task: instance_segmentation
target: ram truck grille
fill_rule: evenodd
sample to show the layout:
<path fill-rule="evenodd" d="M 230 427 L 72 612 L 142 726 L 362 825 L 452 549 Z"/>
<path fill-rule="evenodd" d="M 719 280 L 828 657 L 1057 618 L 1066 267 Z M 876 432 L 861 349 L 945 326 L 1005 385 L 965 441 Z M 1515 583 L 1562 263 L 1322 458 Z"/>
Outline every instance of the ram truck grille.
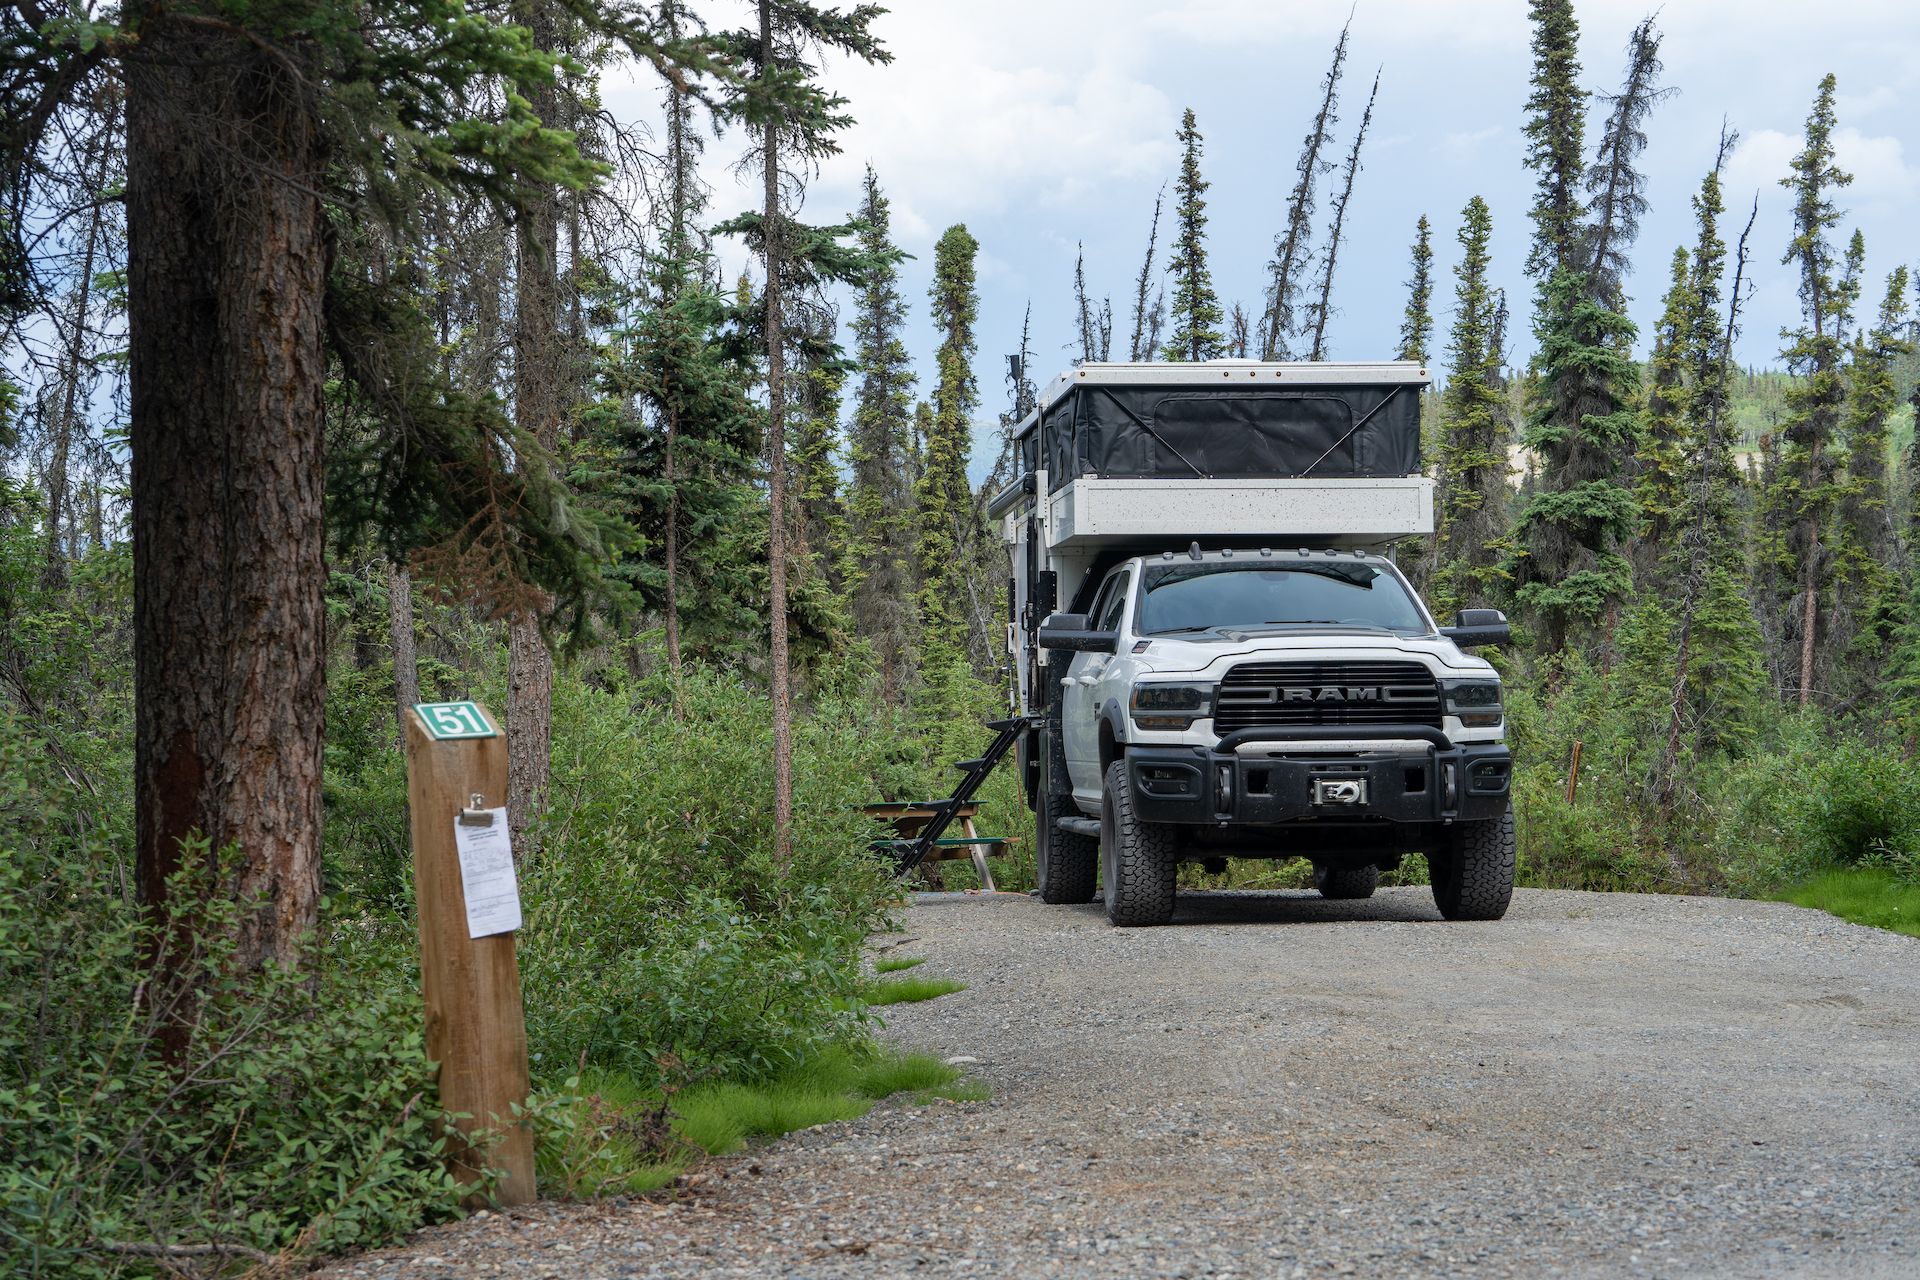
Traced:
<path fill-rule="evenodd" d="M 1219 735 L 1254 726 L 1323 726 L 1405 724 L 1442 728 L 1443 705 L 1437 681 L 1428 669 L 1418 662 L 1385 661 L 1377 662 L 1266 662 L 1241 664 L 1230 669 L 1220 684 L 1213 725 Z"/>

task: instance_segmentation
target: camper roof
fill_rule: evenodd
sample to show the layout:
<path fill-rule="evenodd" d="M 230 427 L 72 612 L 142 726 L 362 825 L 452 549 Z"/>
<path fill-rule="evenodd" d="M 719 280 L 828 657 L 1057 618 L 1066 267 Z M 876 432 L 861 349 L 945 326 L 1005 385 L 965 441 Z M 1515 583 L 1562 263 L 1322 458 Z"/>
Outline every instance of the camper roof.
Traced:
<path fill-rule="evenodd" d="M 1034 430 L 1040 416 L 1078 386 L 1187 387 L 1258 386 L 1263 387 L 1310 386 L 1316 388 L 1401 385 L 1424 386 L 1431 381 L 1429 370 L 1419 363 L 1404 361 L 1370 362 L 1271 362 L 1237 359 L 1223 359 L 1197 363 L 1165 362 L 1089 362 L 1061 373 L 1040 392 L 1036 406 L 1015 429 L 1016 438 Z"/>

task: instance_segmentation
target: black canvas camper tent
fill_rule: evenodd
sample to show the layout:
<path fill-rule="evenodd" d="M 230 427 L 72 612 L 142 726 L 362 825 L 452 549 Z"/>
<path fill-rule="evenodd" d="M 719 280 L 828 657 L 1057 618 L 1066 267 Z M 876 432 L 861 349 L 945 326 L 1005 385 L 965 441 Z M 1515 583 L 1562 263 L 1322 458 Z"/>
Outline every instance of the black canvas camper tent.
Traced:
<path fill-rule="evenodd" d="M 1429 378 L 1417 364 L 1285 365 L 1221 362 L 1199 365 L 1086 365 L 1055 380 L 1020 429 L 1018 452 L 1022 471 L 1046 471 L 1050 492 L 1078 478 L 1244 479 L 1406 477 L 1421 472 L 1419 392 Z"/>

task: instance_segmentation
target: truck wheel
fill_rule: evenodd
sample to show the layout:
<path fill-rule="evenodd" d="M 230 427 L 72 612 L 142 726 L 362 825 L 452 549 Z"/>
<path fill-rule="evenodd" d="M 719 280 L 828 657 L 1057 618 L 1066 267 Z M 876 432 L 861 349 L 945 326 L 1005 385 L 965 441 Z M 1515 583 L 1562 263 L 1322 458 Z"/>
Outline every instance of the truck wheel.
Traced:
<path fill-rule="evenodd" d="M 1374 865 L 1335 868 L 1316 862 L 1313 866 L 1314 885 L 1323 898 L 1334 900 L 1357 900 L 1371 898 L 1378 884 L 1379 868 Z"/>
<path fill-rule="evenodd" d="M 1511 899 L 1515 878 L 1516 838 L 1513 816 L 1510 807 L 1500 818 L 1459 822 L 1443 835 L 1438 851 L 1429 853 L 1430 875 L 1436 906 L 1447 920 L 1498 920 L 1505 914 Z"/>
<path fill-rule="evenodd" d="M 1173 835 L 1167 826 L 1141 821 L 1136 814 L 1128 769 L 1123 758 L 1110 764 L 1104 779 L 1100 847 L 1104 898 L 1110 923 L 1120 926 L 1147 926 L 1167 923 L 1173 914 L 1178 863 Z"/>
<path fill-rule="evenodd" d="M 1036 834 L 1035 841 L 1038 888 L 1041 901 L 1053 905 L 1086 904 L 1096 896 L 1100 841 L 1090 836 L 1062 831 L 1055 825 L 1058 818 L 1081 815 L 1068 794 L 1047 794 L 1044 785 L 1036 807 Z"/>

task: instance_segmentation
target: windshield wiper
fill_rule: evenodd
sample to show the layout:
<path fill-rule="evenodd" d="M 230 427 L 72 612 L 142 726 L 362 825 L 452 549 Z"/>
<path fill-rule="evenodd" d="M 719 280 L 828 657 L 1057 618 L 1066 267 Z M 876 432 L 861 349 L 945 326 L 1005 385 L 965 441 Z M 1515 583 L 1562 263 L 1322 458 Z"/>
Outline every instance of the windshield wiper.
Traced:
<path fill-rule="evenodd" d="M 1219 629 L 1219 624 L 1203 626 L 1189 626 L 1165 629 L 1144 633 L 1150 636 L 1158 636 L 1196 633 L 1212 631 Z"/>

